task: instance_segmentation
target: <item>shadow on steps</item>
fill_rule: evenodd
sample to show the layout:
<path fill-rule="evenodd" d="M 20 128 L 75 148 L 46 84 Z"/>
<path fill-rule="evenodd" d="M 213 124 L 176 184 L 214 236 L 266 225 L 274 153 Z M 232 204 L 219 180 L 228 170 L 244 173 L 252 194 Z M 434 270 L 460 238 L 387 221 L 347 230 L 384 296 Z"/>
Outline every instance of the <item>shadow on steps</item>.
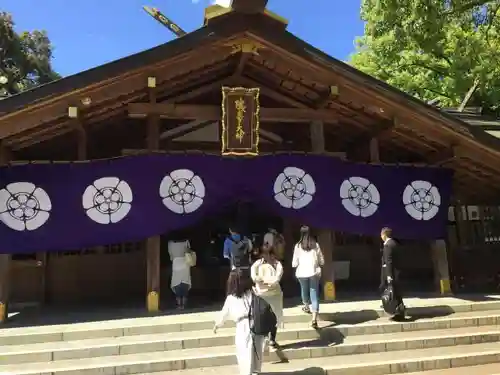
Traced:
<path fill-rule="evenodd" d="M 260 375 L 288 375 L 286 374 L 293 375 L 324 375 L 328 372 L 326 370 L 318 367 L 311 367 L 306 369 L 294 371 L 276 372 L 269 373 L 267 372 L 261 372 Z"/>

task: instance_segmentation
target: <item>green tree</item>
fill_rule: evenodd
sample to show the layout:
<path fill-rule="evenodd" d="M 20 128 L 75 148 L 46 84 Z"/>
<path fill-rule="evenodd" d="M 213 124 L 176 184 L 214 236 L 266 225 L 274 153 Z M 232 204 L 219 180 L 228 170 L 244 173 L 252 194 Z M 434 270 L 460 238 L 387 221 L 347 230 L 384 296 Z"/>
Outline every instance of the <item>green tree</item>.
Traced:
<path fill-rule="evenodd" d="M 50 41 L 45 31 L 36 31 L 16 33 L 14 29 L 14 23 L 11 15 L 5 12 L 0 12 L 0 96 L 7 96 L 15 94 L 27 89 L 52 81 L 60 77 L 51 68 L 52 48 Z"/>
<path fill-rule="evenodd" d="M 500 0 L 491 1 L 483 0 L 362 0 L 361 16 L 365 23 L 365 35 L 357 39 L 357 50 L 351 57 L 351 65 L 420 99 L 427 101 L 433 100 L 439 102 L 440 106 L 459 106 L 467 96 L 472 97 L 468 105 L 478 105 L 490 109 L 499 108 L 500 100 Z"/>

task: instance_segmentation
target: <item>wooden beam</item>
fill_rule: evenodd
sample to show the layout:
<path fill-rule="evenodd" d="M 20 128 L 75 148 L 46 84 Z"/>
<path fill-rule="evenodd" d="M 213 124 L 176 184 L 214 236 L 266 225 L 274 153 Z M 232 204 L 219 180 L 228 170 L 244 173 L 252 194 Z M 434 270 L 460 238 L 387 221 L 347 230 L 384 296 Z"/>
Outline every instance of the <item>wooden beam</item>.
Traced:
<path fill-rule="evenodd" d="M 220 142 L 200 141 L 177 141 L 173 140 L 168 142 L 163 146 L 166 148 L 154 152 L 157 153 L 204 153 L 218 155 L 220 156 Z M 271 143 L 262 143 L 259 147 L 259 154 L 286 152 L 286 150 L 279 148 L 281 144 Z M 125 156 L 146 154 L 148 153 L 147 149 L 122 149 L 121 154 Z"/>
<path fill-rule="evenodd" d="M 159 148 L 160 136 L 160 118 L 158 114 L 153 112 L 148 113 L 147 130 L 147 148 L 152 151 Z M 156 100 L 156 86 L 149 88 L 149 105 L 153 106 L 157 105 Z"/>
<path fill-rule="evenodd" d="M 177 103 L 194 98 L 207 92 L 217 89 L 217 86 L 222 86 L 225 80 L 231 75 L 233 62 L 224 60 L 212 65 L 203 70 L 200 75 L 196 76 L 197 72 L 189 72 L 175 79 L 175 81 L 163 84 L 157 89 L 158 95 L 165 99 L 161 102 L 173 102 Z M 166 88 L 168 92 L 163 91 Z"/>
<path fill-rule="evenodd" d="M 308 108 L 317 108 L 326 106 L 326 104 L 331 103 L 340 110 L 347 111 L 353 113 L 362 118 L 364 122 L 372 123 L 378 117 L 375 117 L 371 114 L 367 113 L 360 108 L 355 108 L 345 102 L 340 102 L 338 99 L 339 88 L 335 85 L 329 85 L 326 93 L 318 93 L 316 87 L 310 85 L 306 85 L 303 81 L 295 79 L 286 74 L 283 74 L 271 69 L 268 69 L 259 64 L 249 64 L 252 70 L 246 71 L 246 77 L 263 85 L 269 85 L 269 79 L 265 77 L 270 75 L 278 78 L 282 80 L 280 87 L 285 87 L 284 82 L 290 82 L 294 87 L 298 86 L 302 88 L 302 91 L 313 93 L 318 97 L 316 101 L 308 100 L 307 103 L 299 101 L 302 106 L 306 106 Z M 290 93 L 284 95 L 290 98 L 294 91 L 286 90 Z M 343 114 L 343 118 L 347 120 L 349 116 Z M 342 92 L 342 97 L 346 96 L 344 92 Z M 319 80 L 319 82 L 323 85 L 323 81 Z M 273 90 L 279 91 L 277 87 Z M 256 72 L 258 76 L 254 76 Z M 296 105 L 290 104 L 293 106 L 298 106 Z"/>
<path fill-rule="evenodd" d="M 431 165 L 438 166 L 443 166 L 459 159 L 460 157 L 460 153 L 457 147 L 451 146 L 450 147 L 435 153 L 429 154 L 426 158 Z"/>
<path fill-rule="evenodd" d="M 240 83 L 246 86 L 253 87 L 259 87 L 260 91 L 261 91 L 262 95 L 266 96 L 278 102 L 290 105 L 290 106 L 300 108 L 313 108 L 304 103 L 289 96 L 274 90 L 267 87 L 263 84 L 253 78 L 244 75 L 237 78 Z"/>
<path fill-rule="evenodd" d="M 160 260 L 161 236 L 153 236 L 146 239 L 146 271 L 147 285 L 146 305 L 148 312 L 155 312 L 159 311 L 160 295 Z M 147 130 L 147 147 L 148 151 L 152 152 L 159 149 L 160 145 L 160 118 L 158 114 L 154 112 L 148 113 Z M 150 76 L 147 81 L 149 100 L 149 105 L 153 106 L 157 105 L 156 88 L 156 77 Z"/>
<path fill-rule="evenodd" d="M 68 107 L 68 114 L 71 119 L 71 126 L 76 136 L 77 142 L 77 160 L 82 161 L 87 159 L 87 136 L 86 131 L 83 124 L 83 117 L 81 112 L 78 107 Z"/>
<path fill-rule="evenodd" d="M 284 141 L 282 137 L 272 132 L 266 130 L 261 128 L 260 126 L 259 133 L 262 138 L 275 143 L 283 143 L 283 141 Z"/>
<path fill-rule="evenodd" d="M 326 151 L 326 146 L 324 130 L 324 126 L 323 122 L 319 121 L 314 121 L 310 123 L 310 128 L 311 146 L 312 152 L 317 153 L 322 153 Z"/>
<path fill-rule="evenodd" d="M 11 254 L 0 254 L 0 324 L 6 322 L 8 318 L 8 310 L 10 290 L 11 266 Z M 6 166 L 11 160 L 12 155 L 10 150 L 2 143 L 0 141 L 0 166 Z"/>
<path fill-rule="evenodd" d="M 221 110 L 220 106 L 201 105 L 191 105 L 160 103 L 155 104 L 149 103 L 129 103 L 128 108 L 129 116 L 136 118 L 146 117 L 151 114 L 155 114 L 163 118 L 178 119 L 193 119 L 219 121 L 221 118 Z M 329 110 L 320 110 L 301 108 L 264 108 L 260 107 L 260 120 L 268 122 L 299 122 L 322 121 L 330 123 L 338 121 L 334 112 Z"/>
<path fill-rule="evenodd" d="M 372 138 L 370 141 L 369 147 L 370 155 L 370 162 L 373 163 L 379 163 L 381 162 L 380 158 L 379 141 L 377 138 Z"/>
<path fill-rule="evenodd" d="M 339 91 L 338 86 L 329 86 L 328 92 L 324 93 L 320 98 L 315 104 L 315 107 L 319 109 L 324 107 L 328 105 L 328 104 L 333 98 L 338 97 L 339 93 Z"/>
<path fill-rule="evenodd" d="M 292 107 L 311 109 L 316 109 L 314 103 L 306 103 L 292 96 L 292 92 L 284 93 L 276 88 L 267 87 L 267 84 L 262 82 L 254 77 L 250 77 L 246 75 L 238 78 L 242 85 L 243 84 L 250 87 L 259 87 L 263 96 L 266 96 L 278 102 L 289 105 Z M 366 127 L 359 123 L 355 117 L 348 117 L 337 112 L 336 113 L 337 119 L 334 123 L 338 123 L 340 122 L 358 127 L 363 129 Z M 341 105 L 341 108 L 354 112 L 354 110 Z M 332 113 L 336 111 L 332 109 L 331 108 Z M 330 123 L 333 123 L 331 120 Z"/>
<path fill-rule="evenodd" d="M 167 80 L 174 80 L 179 71 L 185 71 L 191 61 L 205 61 L 207 56 L 214 55 L 217 50 L 222 51 L 220 44 L 215 43 L 205 47 L 205 46 L 194 52 L 190 51 L 151 66 L 146 64 L 145 66 L 117 77 L 113 77 L 104 81 L 100 81 L 87 87 L 75 91 L 71 90 L 61 95 L 47 100 L 43 100 L 20 110 L 0 116 L 0 139 L 14 136 L 22 132 L 38 127 L 42 127 L 62 116 L 67 109 L 67 102 L 82 97 L 91 97 L 93 105 L 106 101 L 110 96 L 118 96 L 117 93 L 124 93 L 132 87 L 141 87 L 144 83 L 144 75 L 146 70 L 155 71 L 163 75 L 162 79 Z M 213 38 L 219 39 L 219 35 Z M 194 70 L 191 67 L 190 74 Z"/>
<path fill-rule="evenodd" d="M 392 120 L 390 121 L 384 121 L 373 127 L 373 129 L 365 130 L 364 134 L 355 137 L 350 143 L 352 148 L 362 147 L 366 147 L 367 142 L 369 145 L 373 142 L 379 142 L 384 139 L 393 132 L 397 125 L 397 121 Z M 376 141 L 373 140 L 376 139 Z"/>
<path fill-rule="evenodd" d="M 210 120 L 208 121 L 201 121 L 195 120 L 184 124 L 176 126 L 174 128 L 167 130 L 160 135 L 160 139 L 161 141 L 174 139 L 190 133 L 197 130 L 204 128 L 214 123 L 215 122 Z"/>
<path fill-rule="evenodd" d="M 170 95 L 169 95 L 167 99 L 162 101 L 161 103 L 181 103 L 188 100 L 193 99 L 213 91 L 220 90 L 223 85 L 228 81 L 226 77 L 213 82 L 208 83 L 204 82 L 200 83 L 198 87 L 194 88 L 192 87 L 188 89 L 183 88 L 180 92 Z"/>
<path fill-rule="evenodd" d="M 234 76 L 241 76 L 246 64 L 251 57 L 251 53 L 240 52 L 240 58 L 238 64 L 234 73 Z"/>
<path fill-rule="evenodd" d="M 384 137 L 388 136 L 399 126 L 398 119 L 394 118 L 393 118 L 389 120 L 382 121 L 376 126 L 375 126 L 373 130 L 370 134 L 371 138 L 375 137 L 379 139 L 383 139 Z"/>

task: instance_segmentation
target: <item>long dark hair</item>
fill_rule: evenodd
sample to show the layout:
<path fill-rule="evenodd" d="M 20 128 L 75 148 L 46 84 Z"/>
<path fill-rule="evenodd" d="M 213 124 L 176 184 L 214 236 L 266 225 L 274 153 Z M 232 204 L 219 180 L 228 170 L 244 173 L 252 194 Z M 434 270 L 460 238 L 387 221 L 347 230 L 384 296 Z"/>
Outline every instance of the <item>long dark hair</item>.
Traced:
<path fill-rule="evenodd" d="M 265 262 L 266 260 L 266 251 L 267 253 L 272 262 L 271 264 L 274 268 L 275 267 L 277 262 L 278 262 L 278 257 L 277 259 L 276 253 L 274 249 L 274 246 L 269 246 L 265 251 L 264 248 L 265 244 L 260 248 L 259 253 L 259 258 L 264 260 Z"/>
<path fill-rule="evenodd" d="M 308 251 L 316 247 L 316 242 L 314 238 L 313 238 L 311 234 L 310 229 L 308 226 L 302 226 L 300 230 L 300 238 L 297 244 L 298 245 L 304 250 Z"/>
<path fill-rule="evenodd" d="M 248 270 L 235 269 L 230 272 L 227 282 L 227 295 L 232 295 L 236 297 L 240 298 L 246 294 L 247 292 L 251 290 L 253 286 L 253 282 L 250 276 L 250 271 Z"/>

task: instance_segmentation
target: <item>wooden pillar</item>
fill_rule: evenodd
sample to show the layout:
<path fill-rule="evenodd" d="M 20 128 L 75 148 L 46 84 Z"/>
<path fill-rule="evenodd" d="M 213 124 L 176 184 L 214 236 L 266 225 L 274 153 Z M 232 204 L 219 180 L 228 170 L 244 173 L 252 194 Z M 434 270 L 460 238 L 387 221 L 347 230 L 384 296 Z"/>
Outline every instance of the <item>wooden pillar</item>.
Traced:
<path fill-rule="evenodd" d="M 464 247 L 468 245 L 470 241 L 469 239 L 467 211 L 467 206 L 462 206 L 461 202 L 457 201 L 454 207 L 454 211 L 455 221 L 458 238 L 459 247 Z"/>
<path fill-rule="evenodd" d="M 70 106 L 68 109 L 68 116 L 72 119 L 72 125 L 76 136 L 77 144 L 77 160 L 81 161 L 86 160 L 88 156 L 87 153 L 87 136 L 86 131 L 84 127 L 82 115 L 80 110 L 78 107 Z"/>
<path fill-rule="evenodd" d="M 77 159 L 80 161 L 87 160 L 88 156 L 87 155 L 87 135 L 85 130 L 82 125 L 82 127 L 77 130 Z"/>
<path fill-rule="evenodd" d="M 318 241 L 322 249 L 325 259 L 325 263 L 322 278 L 323 276 L 323 291 L 324 299 L 328 301 L 332 301 L 336 299 L 335 277 L 334 272 L 334 265 L 333 261 L 334 257 L 335 232 L 327 228 L 317 228 L 318 234 Z M 312 147 L 312 151 L 315 153 L 325 153 L 326 149 L 324 131 L 324 124 L 320 121 L 313 121 L 310 125 L 310 132 Z"/>
<path fill-rule="evenodd" d="M 161 236 L 155 236 L 147 239 L 146 242 L 147 291 L 146 305 L 148 312 L 155 312 L 159 311 L 160 297 L 160 279 L 161 275 L 160 270 L 160 256 Z M 160 119 L 158 115 L 150 115 L 147 120 L 147 147 L 150 152 L 160 149 Z M 156 77 L 148 77 L 147 82 L 149 93 L 149 103 L 156 104 Z"/>
<path fill-rule="evenodd" d="M 0 254 L 0 323 L 5 323 L 8 318 L 8 309 L 10 292 L 11 260 L 11 254 Z M 11 159 L 11 155 L 8 149 L 2 144 L 0 144 L 0 166 L 5 166 Z"/>
<path fill-rule="evenodd" d="M 286 298 L 295 296 L 296 286 L 295 270 L 293 269 L 292 264 L 293 253 L 296 241 L 294 235 L 294 222 L 288 218 L 283 218 L 282 234 L 284 238 L 285 242 L 285 252 L 283 261 L 282 261 L 284 270 L 283 291 Z"/>
<path fill-rule="evenodd" d="M 380 162 L 380 158 L 379 143 L 377 138 L 372 138 L 370 141 L 369 149 L 370 151 L 370 162 L 374 163 L 378 163 Z"/>
<path fill-rule="evenodd" d="M 438 281 L 438 290 L 441 295 L 448 295 L 452 294 L 451 287 L 449 272 L 449 268 L 447 254 L 447 248 L 445 240 L 439 239 L 431 243 L 431 250 L 435 277 Z"/>

